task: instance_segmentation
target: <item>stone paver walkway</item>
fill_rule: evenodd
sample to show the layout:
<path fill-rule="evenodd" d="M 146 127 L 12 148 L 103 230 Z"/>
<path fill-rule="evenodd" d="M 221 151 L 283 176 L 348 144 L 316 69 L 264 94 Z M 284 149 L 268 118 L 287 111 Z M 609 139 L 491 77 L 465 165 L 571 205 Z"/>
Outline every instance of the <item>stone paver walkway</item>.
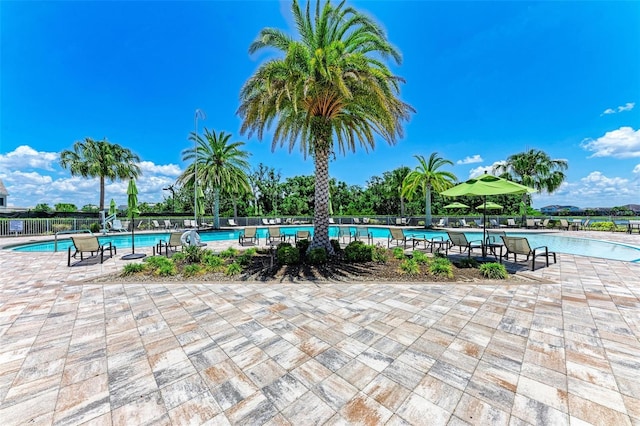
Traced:
<path fill-rule="evenodd" d="M 558 263 L 526 274 L 543 280 L 514 284 L 364 284 L 360 283 L 232 284 L 86 284 L 82 279 L 122 269 L 121 253 L 102 264 L 68 268 L 65 254 L 18 253 L 0 249 L 0 425 L 49 424 L 92 424 L 96 425 L 183 424 L 283 425 L 340 424 L 366 425 L 563 424 L 640 425 L 640 264 L 560 254 Z M 573 233 L 577 236 L 595 236 L 640 245 L 638 235 Z"/>

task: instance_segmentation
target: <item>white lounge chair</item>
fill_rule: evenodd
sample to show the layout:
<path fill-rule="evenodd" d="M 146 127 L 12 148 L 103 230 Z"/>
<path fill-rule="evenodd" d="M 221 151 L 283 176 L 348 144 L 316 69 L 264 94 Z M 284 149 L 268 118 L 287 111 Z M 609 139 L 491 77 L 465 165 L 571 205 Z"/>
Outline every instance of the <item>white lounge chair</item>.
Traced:
<path fill-rule="evenodd" d="M 122 232 L 126 232 L 127 230 L 123 225 L 119 219 L 114 219 L 111 223 L 111 227 L 110 229 L 111 231 Z"/>

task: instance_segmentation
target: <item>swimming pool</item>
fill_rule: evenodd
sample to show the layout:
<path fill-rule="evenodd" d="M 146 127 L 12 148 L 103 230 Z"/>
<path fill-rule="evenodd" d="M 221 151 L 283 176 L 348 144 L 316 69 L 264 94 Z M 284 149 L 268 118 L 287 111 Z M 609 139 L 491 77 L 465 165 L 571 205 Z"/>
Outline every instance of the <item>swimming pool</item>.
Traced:
<path fill-rule="evenodd" d="M 548 246 L 551 251 L 563 253 L 634 262 L 640 262 L 640 247 L 592 239 L 574 237 L 555 234 L 508 232 L 508 235 L 526 237 L 532 247 Z M 237 241 L 241 230 L 234 230 L 206 231 L 200 233 L 202 242 L 217 241 Z M 143 234 L 135 234 L 135 247 L 151 247 L 168 238 L 169 233 L 145 233 Z M 55 248 L 54 240 L 9 247 L 13 250 L 24 252 L 52 252 Z M 111 234 L 98 237 L 102 243 L 111 241 L 118 249 L 131 248 L 131 234 Z M 406 234 L 413 234 L 429 238 L 438 237 L 448 238 L 446 232 L 415 229 L 405 229 Z M 388 229 L 383 227 L 368 227 L 369 231 L 376 238 L 386 239 L 389 235 Z M 299 227 L 282 227 L 282 233 L 293 236 L 299 230 L 306 230 L 313 233 L 313 226 L 301 226 Z M 66 251 L 71 244 L 70 239 L 62 239 L 57 242 L 57 251 Z M 336 238 L 338 234 L 338 227 L 331 226 L 329 230 L 330 237 Z M 267 228 L 258 228 L 258 235 L 260 239 L 266 238 Z M 481 235 L 477 232 L 466 232 L 468 239 L 478 239 Z M 356 227 L 351 227 L 353 232 Z"/>

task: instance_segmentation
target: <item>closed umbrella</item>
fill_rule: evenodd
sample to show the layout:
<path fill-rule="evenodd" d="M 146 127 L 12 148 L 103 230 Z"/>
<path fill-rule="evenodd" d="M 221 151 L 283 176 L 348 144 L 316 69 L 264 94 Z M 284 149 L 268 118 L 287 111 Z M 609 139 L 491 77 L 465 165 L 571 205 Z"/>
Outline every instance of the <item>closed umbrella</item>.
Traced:
<path fill-rule="evenodd" d="M 115 215 L 117 212 L 117 208 L 116 203 L 114 199 L 111 199 L 109 208 L 108 215 L 111 216 Z"/>
<path fill-rule="evenodd" d="M 203 192 L 201 187 L 198 187 L 197 192 L 197 215 L 201 217 L 205 216 L 205 196 Z"/>
<path fill-rule="evenodd" d="M 483 241 L 486 241 L 486 212 L 488 205 L 486 198 L 489 195 L 534 193 L 535 189 L 504 179 L 488 174 L 485 171 L 485 174 L 477 178 L 470 179 L 449 189 L 442 192 L 441 195 L 453 197 L 462 196 L 480 196 L 484 197 L 484 203 L 480 206 L 487 206 L 483 210 Z M 486 250 L 483 244 L 483 258 L 486 254 Z"/>
<path fill-rule="evenodd" d="M 138 206 L 138 202 L 137 197 L 138 191 L 134 180 L 130 179 L 127 191 L 128 199 L 128 213 L 133 224 L 134 217 L 140 213 Z M 145 257 L 146 255 L 142 253 L 135 253 L 135 226 L 133 226 L 131 235 L 132 241 L 132 253 L 128 255 L 123 256 L 122 259 L 128 260 L 129 259 L 135 259 Z"/>

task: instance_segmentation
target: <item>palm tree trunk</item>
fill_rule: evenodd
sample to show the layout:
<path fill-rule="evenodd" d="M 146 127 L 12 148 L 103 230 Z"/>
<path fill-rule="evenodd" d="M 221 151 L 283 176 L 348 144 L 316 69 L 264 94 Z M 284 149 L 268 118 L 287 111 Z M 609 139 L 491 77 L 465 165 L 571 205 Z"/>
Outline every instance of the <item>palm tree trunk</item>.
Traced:
<path fill-rule="evenodd" d="M 427 228 L 431 227 L 432 222 L 431 207 L 431 186 L 427 185 L 425 197 L 425 208 L 426 212 L 425 217 L 425 228 Z"/>
<path fill-rule="evenodd" d="M 329 147 L 325 144 L 317 144 L 314 157 L 315 169 L 315 202 L 316 200 L 314 215 L 314 237 L 309 249 L 316 248 L 325 248 L 328 254 L 333 255 L 334 253 L 333 248 L 330 243 L 329 234 L 329 175 L 328 171 L 329 161 Z"/>
<path fill-rule="evenodd" d="M 404 199 L 401 195 L 400 197 L 400 202 L 401 212 L 400 212 L 402 217 L 404 217 L 405 213 L 405 208 Z"/>
<path fill-rule="evenodd" d="M 219 214 L 219 197 L 220 189 L 215 187 L 214 192 L 214 229 L 219 229 L 220 227 Z"/>
<path fill-rule="evenodd" d="M 98 179 L 100 179 L 100 196 L 99 207 L 99 211 L 104 211 L 105 188 L 105 180 L 104 176 L 102 176 Z"/>

